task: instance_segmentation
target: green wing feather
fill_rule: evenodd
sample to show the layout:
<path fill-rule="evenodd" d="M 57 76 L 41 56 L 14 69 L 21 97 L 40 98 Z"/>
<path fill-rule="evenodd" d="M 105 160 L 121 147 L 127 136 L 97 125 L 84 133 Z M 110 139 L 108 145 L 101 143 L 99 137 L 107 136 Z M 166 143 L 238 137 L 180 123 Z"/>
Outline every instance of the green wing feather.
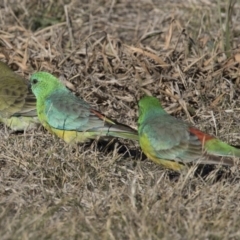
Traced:
<path fill-rule="evenodd" d="M 89 104 L 74 95 L 69 91 L 58 90 L 53 93 L 46 99 L 45 104 L 45 109 L 44 113 L 47 121 L 50 126 L 57 129 L 84 132 L 82 131 L 100 132 L 110 136 L 121 137 L 136 140 L 138 140 L 138 135 L 137 131 L 123 124 L 118 123 L 109 119 L 96 110 L 91 109 Z"/>

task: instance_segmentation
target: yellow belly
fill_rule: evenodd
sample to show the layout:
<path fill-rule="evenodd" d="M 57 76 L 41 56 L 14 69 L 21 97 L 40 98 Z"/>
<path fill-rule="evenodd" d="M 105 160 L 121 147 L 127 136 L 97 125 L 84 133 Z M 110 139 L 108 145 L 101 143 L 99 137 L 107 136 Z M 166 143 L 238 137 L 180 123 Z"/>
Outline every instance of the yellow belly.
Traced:
<path fill-rule="evenodd" d="M 149 140 L 146 134 L 141 134 L 143 135 L 139 136 L 140 141 L 140 145 L 142 149 L 142 150 L 146 155 L 149 159 L 158 164 L 162 165 L 167 168 L 177 171 L 182 170 L 185 166 L 182 164 L 171 160 L 161 159 L 157 157 L 155 151 L 151 145 Z"/>
<path fill-rule="evenodd" d="M 67 143 L 72 144 L 80 142 L 85 142 L 89 140 L 90 139 L 95 138 L 94 133 L 90 132 L 84 132 L 70 131 L 57 129 L 53 128 L 45 122 L 43 125 L 48 131 L 54 134 L 65 141 Z"/>

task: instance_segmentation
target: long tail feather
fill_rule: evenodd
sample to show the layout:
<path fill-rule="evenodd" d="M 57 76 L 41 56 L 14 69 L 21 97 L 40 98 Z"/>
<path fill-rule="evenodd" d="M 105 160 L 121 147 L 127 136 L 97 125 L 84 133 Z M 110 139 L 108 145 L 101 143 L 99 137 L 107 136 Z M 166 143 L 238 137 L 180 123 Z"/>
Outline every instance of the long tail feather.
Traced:
<path fill-rule="evenodd" d="M 198 162 L 198 163 L 203 164 L 212 164 L 219 165 L 217 164 L 228 166 L 234 166 L 235 164 L 235 160 L 237 163 L 237 159 L 233 157 L 226 157 L 218 156 L 208 155 L 204 155 Z"/>
<path fill-rule="evenodd" d="M 93 113 L 105 122 L 104 127 L 97 128 L 98 131 L 101 131 L 106 133 L 106 136 L 119 137 L 127 139 L 136 140 L 138 141 L 139 139 L 137 130 L 134 129 L 126 125 L 119 123 L 108 118 L 99 112 L 91 109 L 92 114 Z M 97 130 L 95 129 L 94 129 L 95 131 Z M 90 131 L 92 130 L 87 130 Z"/>

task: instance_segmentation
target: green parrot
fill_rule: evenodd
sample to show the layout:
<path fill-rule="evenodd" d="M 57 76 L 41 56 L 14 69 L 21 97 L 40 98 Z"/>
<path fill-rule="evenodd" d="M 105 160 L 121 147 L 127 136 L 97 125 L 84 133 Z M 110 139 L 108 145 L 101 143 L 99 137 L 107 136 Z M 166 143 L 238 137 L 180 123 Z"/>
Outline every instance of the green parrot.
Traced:
<path fill-rule="evenodd" d="M 208 135 L 184 122 L 168 114 L 162 107 L 157 98 L 149 96 L 144 96 L 139 102 L 139 107 L 138 130 L 140 146 L 147 157 L 156 163 L 160 164 L 167 168 L 178 171 L 184 168 L 189 163 L 193 163 L 197 162 L 203 164 L 221 164 L 230 166 L 234 165 L 234 158 L 240 158 L 240 150 L 227 144 L 212 136 Z"/>
<path fill-rule="evenodd" d="M 36 104 L 36 99 L 35 97 L 28 88 L 28 84 L 26 80 L 12 71 L 6 64 L 0 61 L 0 122 L 4 123 L 14 131 L 24 130 L 28 129 L 35 128 L 39 122 L 37 117 Z"/>
<path fill-rule="evenodd" d="M 42 124 L 47 130 L 56 135 L 68 143 L 86 142 L 89 139 L 93 139 L 97 137 L 104 137 L 108 136 L 113 137 L 119 137 L 127 139 L 138 140 L 138 135 L 137 131 L 125 125 L 116 122 L 105 116 L 99 112 L 91 108 L 91 106 L 83 100 L 77 97 L 69 90 L 54 76 L 46 72 L 37 72 L 30 77 L 30 82 L 32 90 L 36 97 L 37 101 L 37 111 L 39 119 Z"/>

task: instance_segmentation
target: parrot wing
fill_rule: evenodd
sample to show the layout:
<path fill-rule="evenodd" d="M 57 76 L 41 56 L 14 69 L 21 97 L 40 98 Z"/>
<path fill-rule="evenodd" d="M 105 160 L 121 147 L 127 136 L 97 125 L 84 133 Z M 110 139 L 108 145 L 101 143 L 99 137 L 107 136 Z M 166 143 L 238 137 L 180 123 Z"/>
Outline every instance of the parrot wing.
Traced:
<path fill-rule="evenodd" d="M 83 142 L 89 138 L 104 137 L 120 137 L 128 139 L 138 140 L 138 135 L 137 131 L 125 125 L 119 124 L 107 118 L 100 113 L 90 108 L 89 104 L 77 97 L 69 90 L 54 76 L 46 72 L 37 72 L 30 77 L 31 88 L 37 99 L 37 109 L 39 120 L 46 129 L 68 142 Z"/>
<path fill-rule="evenodd" d="M 118 123 L 106 117 L 99 112 L 90 108 L 90 105 L 83 100 L 78 98 L 70 92 L 66 92 L 62 93 L 58 91 L 53 94 L 48 98 L 46 99 L 45 108 L 45 115 L 48 123 L 51 127 L 63 130 L 81 131 L 89 131 L 102 132 L 110 136 L 120 137 L 138 140 L 138 134 L 136 130 L 129 127 L 123 124 Z"/>
<path fill-rule="evenodd" d="M 190 132 L 187 124 L 169 115 L 164 115 L 159 118 L 150 119 L 150 121 L 145 122 L 142 129 L 143 133 L 147 136 L 150 143 L 154 150 L 156 157 L 171 160 L 178 161 L 184 163 L 192 162 L 198 160 L 204 153 L 202 144 L 196 135 Z"/>
<path fill-rule="evenodd" d="M 104 125 L 103 121 L 90 112 L 90 106 L 85 102 L 69 92 L 61 92 L 57 91 L 48 97 L 45 102 L 45 111 L 44 113 L 46 117 L 48 123 L 51 127 L 63 130 L 86 131 L 92 128 L 99 127 Z"/>

